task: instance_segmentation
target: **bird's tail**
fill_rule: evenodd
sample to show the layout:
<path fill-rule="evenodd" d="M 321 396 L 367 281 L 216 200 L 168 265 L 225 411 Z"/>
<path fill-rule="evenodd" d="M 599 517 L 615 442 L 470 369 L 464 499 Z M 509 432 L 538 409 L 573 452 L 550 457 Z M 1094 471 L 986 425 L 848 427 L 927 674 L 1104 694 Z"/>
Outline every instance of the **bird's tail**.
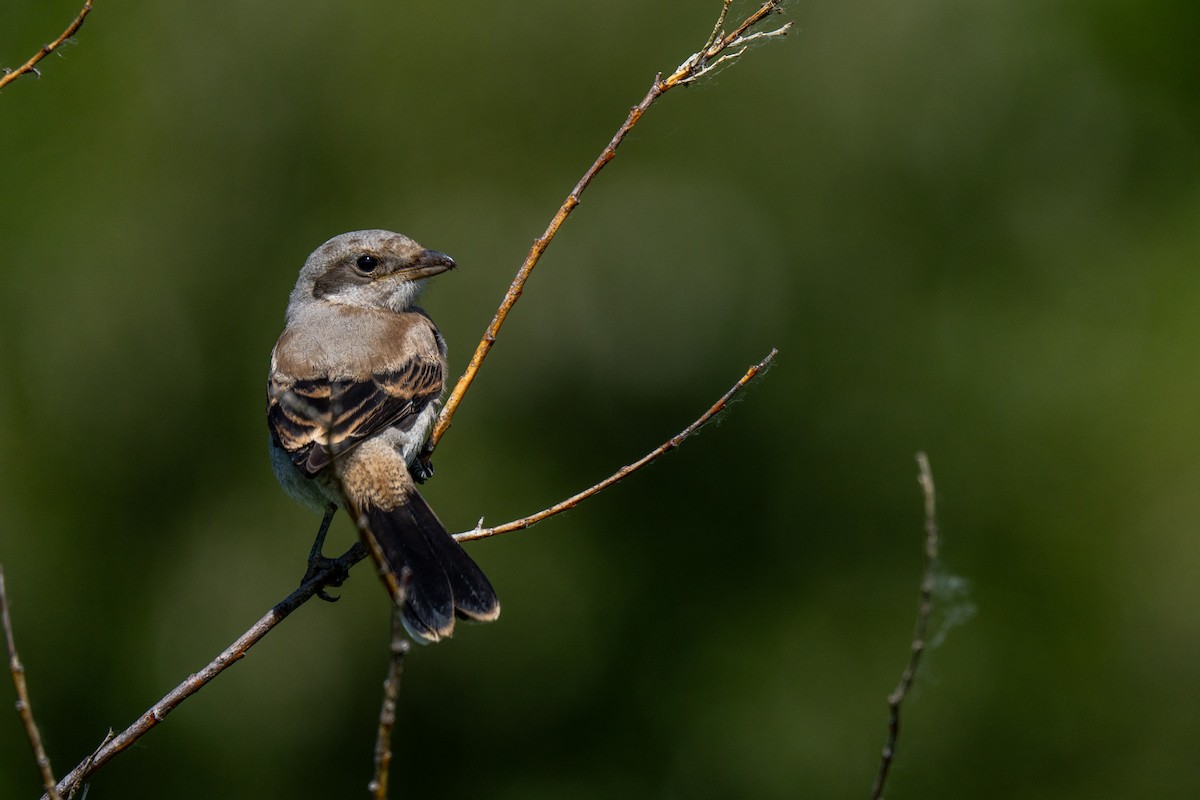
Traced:
<path fill-rule="evenodd" d="M 500 607 L 494 590 L 484 573 L 447 531 L 426 502 L 415 489 L 410 491 L 404 503 L 390 511 L 368 504 L 362 509 L 363 521 L 378 545 L 378 555 L 383 562 L 380 566 L 392 573 L 403 594 L 402 620 L 409 634 L 419 643 L 435 642 L 452 635 L 456 617 L 486 623 L 499 617 Z"/>

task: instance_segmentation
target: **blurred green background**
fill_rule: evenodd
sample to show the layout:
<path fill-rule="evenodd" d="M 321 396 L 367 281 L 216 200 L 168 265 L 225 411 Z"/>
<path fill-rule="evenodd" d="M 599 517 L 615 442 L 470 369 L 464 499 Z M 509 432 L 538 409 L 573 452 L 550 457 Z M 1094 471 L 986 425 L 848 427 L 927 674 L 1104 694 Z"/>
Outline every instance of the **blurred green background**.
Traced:
<path fill-rule="evenodd" d="M 766 798 L 867 796 L 885 733 L 886 699 L 906 659 L 921 563 L 921 505 L 913 453 L 928 451 L 940 492 L 945 576 L 965 578 L 970 591 L 946 596 L 939 622 L 976 610 L 930 654 L 909 704 L 889 797 L 1196 798 L 1200 785 L 1200 69 L 1195 0 L 817 2 L 789 2 L 795 32 L 697 86 L 669 94 L 634 131 L 549 251 L 438 453 L 427 496 L 452 530 L 523 516 L 594 482 L 680 430 L 774 345 L 779 363 L 718 425 L 627 483 L 536 529 L 469 546 L 503 597 L 502 620 L 410 656 L 401 697 L 394 796 L 518 798 Z M 329 235 L 366 226 L 398 229 L 457 258 L 462 269 L 437 280 L 425 303 L 450 341 L 457 376 L 531 241 L 652 79 L 700 46 L 719 2 L 153 2 L 100 0 L 76 42 L 0 94 L 0 551 L 36 710 L 59 775 L 216 654 L 296 584 L 317 520 L 283 496 L 267 467 L 263 393 L 267 361 L 298 266 Z M 386 658 L 387 604 L 368 568 L 358 568 L 335 605 L 312 603 L 95 778 L 89 797 L 364 797 Z M 70 21 L 78 0 L 5 0 L 0 15 L 0 63 L 15 67 Z M 0 716 L 0 797 L 36 797 L 39 783 L 15 715 Z M 353 541 L 343 518 L 330 550 Z"/>

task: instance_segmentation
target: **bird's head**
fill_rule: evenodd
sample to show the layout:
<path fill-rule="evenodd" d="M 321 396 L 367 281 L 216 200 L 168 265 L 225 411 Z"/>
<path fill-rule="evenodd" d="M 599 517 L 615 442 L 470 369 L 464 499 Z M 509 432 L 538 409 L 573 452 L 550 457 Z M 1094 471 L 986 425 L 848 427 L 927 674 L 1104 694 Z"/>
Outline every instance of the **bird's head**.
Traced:
<path fill-rule="evenodd" d="M 384 230 L 365 230 L 341 234 L 327 241 L 311 254 L 302 268 L 289 305 L 289 316 L 295 306 L 316 300 L 359 307 L 387 309 L 398 312 L 406 310 L 415 302 L 428 278 L 454 268 L 456 263 L 447 254 L 425 248 L 407 236 Z"/>

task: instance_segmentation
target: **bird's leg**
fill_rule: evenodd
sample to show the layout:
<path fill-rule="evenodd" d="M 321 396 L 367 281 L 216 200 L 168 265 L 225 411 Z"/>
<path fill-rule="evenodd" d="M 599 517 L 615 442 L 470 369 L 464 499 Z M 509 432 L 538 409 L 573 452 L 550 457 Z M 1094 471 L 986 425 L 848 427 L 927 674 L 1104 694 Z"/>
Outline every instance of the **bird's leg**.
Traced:
<path fill-rule="evenodd" d="M 323 553 L 324 542 L 333 518 L 337 510 L 337 504 L 328 503 L 323 519 L 313 543 L 308 559 L 307 571 L 301 581 L 302 585 L 322 573 L 327 574 L 322 588 L 316 590 L 316 595 L 322 599 L 331 602 L 336 602 L 339 598 L 325 593 L 324 586 L 338 587 L 342 585 L 348 576 L 348 569 L 336 559 L 325 557 Z"/>

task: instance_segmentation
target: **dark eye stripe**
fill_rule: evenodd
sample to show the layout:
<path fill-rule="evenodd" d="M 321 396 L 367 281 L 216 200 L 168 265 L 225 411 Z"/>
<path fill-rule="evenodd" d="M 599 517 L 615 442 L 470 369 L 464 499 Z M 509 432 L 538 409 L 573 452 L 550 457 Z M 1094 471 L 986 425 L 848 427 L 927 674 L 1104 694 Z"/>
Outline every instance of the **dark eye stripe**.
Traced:
<path fill-rule="evenodd" d="M 372 278 L 358 270 L 355 265 L 344 263 L 328 271 L 314 282 L 313 297 L 319 299 L 338 293 L 356 285 L 363 285 L 371 282 Z"/>

